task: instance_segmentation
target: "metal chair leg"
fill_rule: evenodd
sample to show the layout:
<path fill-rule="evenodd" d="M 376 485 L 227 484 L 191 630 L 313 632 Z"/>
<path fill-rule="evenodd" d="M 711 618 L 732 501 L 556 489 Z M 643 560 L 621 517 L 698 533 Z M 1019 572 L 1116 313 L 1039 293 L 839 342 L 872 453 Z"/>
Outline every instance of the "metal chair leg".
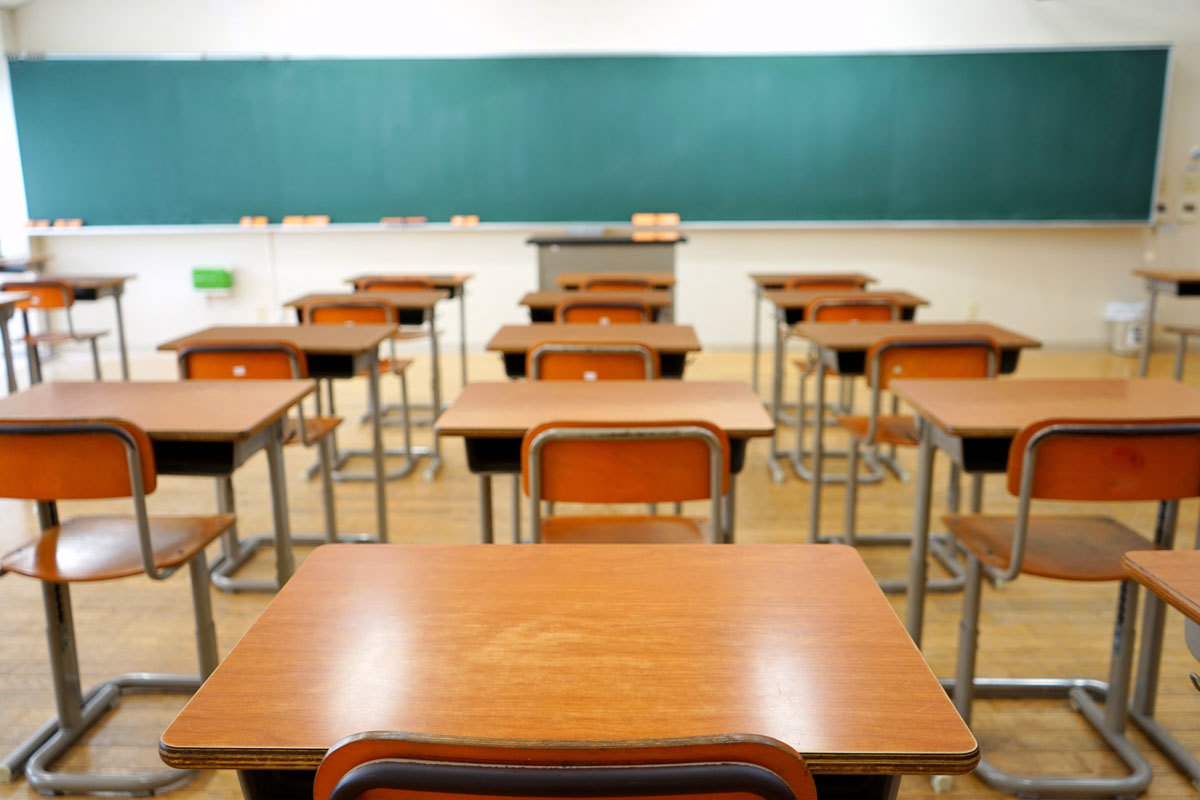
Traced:
<path fill-rule="evenodd" d="M 399 468 L 386 472 L 386 480 L 400 479 L 407 476 L 416 466 L 420 458 L 427 457 L 431 459 L 424 474 L 426 480 L 431 480 L 441 466 L 440 445 L 435 432 L 432 447 L 416 446 L 412 445 L 412 426 L 406 373 L 397 373 L 399 379 L 401 395 L 401 418 L 399 424 L 403 426 L 404 448 L 386 448 L 384 452 L 386 457 L 399 457 L 405 459 Z M 370 448 L 351 448 L 347 449 L 336 449 L 333 458 L 333 479 L 339 482 L 366 482 L 375 480 L 374 471 L 347 471 L 343 466 L 353 457 L 365 458 L 373 456 L 374 450 Z M 313 473 L 315 467 L 309 467 L 309 475 Z"/>
<path fill-rule="evenodd" d="M 93 365 L 94 380 L 98 381 L 102 380 L 100 361 L 98 347 L 98 341 L 94 338 L 89 339 Z"/>

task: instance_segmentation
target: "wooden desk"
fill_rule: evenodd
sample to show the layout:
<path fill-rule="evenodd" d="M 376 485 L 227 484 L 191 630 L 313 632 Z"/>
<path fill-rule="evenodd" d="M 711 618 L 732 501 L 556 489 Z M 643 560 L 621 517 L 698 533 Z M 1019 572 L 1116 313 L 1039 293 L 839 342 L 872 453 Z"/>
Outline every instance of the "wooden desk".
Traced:
<path fill-rule="evenodd" d="M 624 280 L 649 281 L 653 290 L 670 290 L 674 288 L 676 281 L 673 272 L 657 271 L 618 271 L 601 270 L 597 271 L 571 271 L 559 272 L 554 283 L 563 290 L 580 290 L 586 281 L 598 277 L 609 280 Z"/>
<path fill-rule="evenodd" d="M 930 323 L 902 322 L 856 323 L 809 323 L 796 324 L 789 329 L 789 334 L 809 340 L 815 348 L 818 362 L 839 375 L 857 376 L 866 374 L 866 353 L 877 343 L 891 337 L 903 335 L 938 337 L 945 339 L 964 339 L 991 337 L 1001 350 L 1000 362 L 996 365 L 998 374 L 1009 374 L 1015 371 L 1021 349 L 1041 347 L 1040 341 L 986 322 Z M 777 459 L 789 457 L 798 476 L 811 481 L 810 514 L 810 542 L 818 542 L 824 453 L 823 439 L 825 400 L 824 380 L 816 379 L 815 384 L 815 408 L 811 472 L 807 474 L 803 462 L 804 454 L 799 445 L 792 451 L 779 451 L 773 446 L 773 457 L 770 463 L 778 470 Z M 775 399 L 777 412 L 782 398 L 777 395 Z M 893 471 L 900 471 L 893 465 Z"/>
<path fill-rule="evenodd" d="M 606 302 L 638 302 L 647 306 L 652 314 L 652 320 L 656 322 L 660 320 L 662 310 L 671 307 L 673 300 L 671 292 L 663 290 L 629 291 L 590 291 L 585 294 L 569 290 L 550 290 L 526 293 L 518 303 L 529 308 L 531 322 L 555 322 L 555 309 L 563 302 L 580 300 L 585 298 L 589 301 Z"/>
<path fill-rule="evenodd" d="M 1010 446 L 1019 429 L 1047 418 L 1200 420 L 1200 390 L 1168 379 L 942 380 L 901 379 L 891 383 L 892 391 L 916 408 L 921 439 L 918 461 L 912 556 L 910 564 L 907 627 L 919 646 L 922 635 L 933 466 L 936 449 L 944 450 L 964 472 L 1006 472 Z M 1153 717 L 1165 616 L 1161 599 L 1148 596 L 1142 620 L 1142 638 L 1138 654 L 1137 680 L 1130 706 L 1130 717 L 1161 750 L 1182 754 L 1192 761 L 1188 770 L 1194 779 L 1200 776 L 1200 766 Z M 1157 547 L 1173 548 L 1179 503 L 1172 501 L 1161 504 L 1154 540 Z"/>
<path fill-rule="evenodd" d="M 18 387 L 13 360 L 13 350 L 8 328 L 9 323 L 15 312 L 17 303 L 27 298 L 27 294 L 16 292 L 0 292 L 0 342 L 3 346 L 8 393 L 12 394 L 18 391 Z"/>
<path fill-rule="evenodd" d="M 1193 297 L 1200 296 L 1200 272 L 1195 271 L 1135 269 L 1133 274 L 1144 279 L 1148 297 L 1148 303 L 1146 323 L 1146 330 L 1139 362 L 1139 374 L 1142 378 L 1147 375 L 1150 351 L 1152 346 L 1158 294 L 1163 293 L 1179 297 Z"/>
<path fill-rule="evenodd" d="M 1192 622 L 1200 623 L 1200 551 L 1140 551 L 1127 553 L 1122 560 L 1127 574 L 1182 613 Z"/>
<path fill-rule="evenodd" d="M 752 385 L 755 392 L 759 392 L 759 371 L 761 332 L 761 313 L 765 290 L 782 289 L 793 279 L 800 278 L 816 283 L 855 284 L 861 289 L 877 279 L 862 273 L 822 273 L 793 272 L 789 273 L 751 273 L 749 277 L 754 285 L 754 317 L 752 347 Z"/>
<path fill-rule="evenodd" d="M 284 421 L 288 411 L 316 388 L 312 380 L 233 380 L 194 382 L 45 382 L 0 400 L 0 419 L 19 420 L 121 418 L 140 426 L 151 439 L 158 474 L 223 477 L 229 475 L 255 453 L 264 448 L 267 452 L 274 524 L 277 583 L 268 589 L 285 584 L 293 569 L 282 443 Z"/>
<path fill-rule="evenodd" d="M 378 412 L 380 407 L 378 347 L 397 331 L 396 325 L 319 326 L 256 326 L 213 326 L 160 344 L 158 350 L 169 351 L 178 350 L 184 343 L 217 342 L 287 342 L 304 352 L 310 377 L 320 379 L 352 379 L 366 369 L 375 412 L 372 416 L 373 448 L 376 490 L 377 529 L 380 541 L 387 541 L 388 531 L 386 508 L 384 453 L 381 422 Z"/>
<path fill-rule="evenodd" d="M 311 775 L 330 746 L 351 733 L 370 730 L 521 740 L 625 740 L 740 733 L 775 737 L 799 751 L 817 776 L 968 773 L 978 759 L 977 744 L 854 551 L 840 546 L 774 545 L 589 545 L 554 547 L 332 545 L 315 550 L 163 734 L 159 752 L 169 766 L 241 770 L 248 797 L 267 796 L 287 784 L 295 798 L 311 791 Z M 871 796 L 891 797 L 895 780 L 865 778 Z"/>
<path fill-rule="evenodd" d="M 431 282 L 435 289 L 448 291 L 450 299 L 457 297 L 459 301 L 460 365 L 461 385 L 466 386 L 468 382 L 466 320 L 467 316 L 466 305 L 466 283 L 475 276 L 471 273 L 375 273 L 358 275 L 346 280 L 353 285 L 356 292 L 362 291 L 365 283 L 372 280 L 401 280 L 415 278 L 422 278 Z"/>
<path fill-rule="evenodd" d="M 615 342 L 638 341 L 659 351 L 662 378 L 682 378 L 687 354 L 701 351 L 701 345 L 692 326 L 666 323 L 652 324 L 576 324 L 536 323 L 528 325 L 503 325 L 487 344 L 486 350 L 500 352 L 504 358 L 506 373 L 510 378 L 525 377 L 527 351 L 540 342 L 550 340 L 562 342 Z"/>
<path fill-rule="evenodd" d="M 134 279 L 135 275 L 102 276 L 92 275 L 77 275 L 52 273 L 44 276 L 45 279 L 61 281 L 67 283 L 71 286 L 77 301 L 96 301 L 105 297 L 111 297 L 114 303 L 116 327 L 122 377 L 127 382 L 130 378 L 127 345 L 125 335 L 121 301 L 127 281 Z"/>
<path fill-rule="evenodd" d="M 468 386 L 436 423 L 437 435 L 465 437 L 468 468 L 480 477 L 481 541 L 492 542 L 491 475 L 499 473 L 513 474 L 513 529 L 515 538 L 520 530 L 520 506 L 521 440 L 527 431 L 542 423 L 557 420 L 600 420 L 608 422 L 696 419 L 707 420 L 722 428 L 731 439 L 731 471 L 735 477 L 743 468 L 748 439 L 772 435 L 773 427 L 761 404 L 746 384 L 733 382 L 620 381 L 527 381 L 503 383 L 478 383 Z M 726 538 L 732 541 L 735 511 L 736 481 L 731 478 L 731 489 L 727 499 Z"/>

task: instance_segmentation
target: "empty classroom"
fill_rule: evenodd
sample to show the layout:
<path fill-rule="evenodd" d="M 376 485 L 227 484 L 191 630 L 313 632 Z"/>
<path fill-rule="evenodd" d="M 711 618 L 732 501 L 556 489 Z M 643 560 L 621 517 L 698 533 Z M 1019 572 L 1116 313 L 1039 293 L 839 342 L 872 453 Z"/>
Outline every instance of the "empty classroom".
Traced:
<path fill-rule="evenodd" d="M 1200 322 L 1200 6 L 1184 0 L 509 1 L 0 0 L 0 476 L 0 798 L 170 795 L 181 800 L 520 798 L 1195 798 L 1200 790 Z"/>

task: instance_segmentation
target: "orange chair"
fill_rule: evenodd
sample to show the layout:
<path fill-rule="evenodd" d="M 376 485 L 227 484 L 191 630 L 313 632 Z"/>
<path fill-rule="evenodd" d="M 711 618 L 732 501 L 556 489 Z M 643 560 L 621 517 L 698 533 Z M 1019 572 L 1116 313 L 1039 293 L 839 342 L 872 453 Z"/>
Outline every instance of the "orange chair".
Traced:
<path fill-rule="evenodd" d="M 645 344 L 637 342 L 613 343 L 589 343 L 544 341 L 538 343 L 527 352 L 526 374 L 530 380 L 652 380 L 660 377 L 660 358 L 656 350 Z"/>
<path fill-rule="evenodd" d="M 902 309 L 892 298 L 867 296 L 855 291 L 818 297 L 807 304 L 805 311 L 804 321 L 855 323 L 862 322 L 895 321 L 901 319 Z M 790 455 L 795 470 L 802 479 L 812 480 L 812 471 L 804 462 L 812 453 L 804 446 L 807 424 L 805 410 L 811 407 L 806 400 L 808 379 L 819 371 L 815 348 L 793 362 L 799 372 L 795 434 L 795 445 Z M 851 377 L 839 376 L 839 402 L 827 404 L 834 413 L 853 414 L 854 396 L 854 383 Z M 874 483 L 883 479 L 883 473 L 873 463 L 868 474 L 860 478 L 861 483 Z M 845 475 L 823 474 L 823 483 L 838 483 L 846 480 Z M 826 450 L 825 456 L 845 456 L 847 452 Z M 824 376 L 836 374 L 830 367 L 821 370 Z"/>
<path fill-rule="evenodd" d="M 968 554 L 954 698 L 959 713 L 970 725 L 974 697 L 1067 697 L 1130 770 L 1121 777 L 1017 775 L 1000 769 L 982 757 L 975 773 L 984 782 L 1010 794 L 1086 797 L 1136 796 L 1149 785 L 1152 773 L 1146 760 L 1124 736 L 1133 650 L 1138 585 L 1123 572 L 1122 557 L 1126 551 L 1153 549 L 1155 545 L 1116 520 L 1097 516 L 1030 516 L 1033 500 L 1113 503 L 1142 501 L 1172 503 L 1200 496 L 1200 418 L 1173 421 L 1049 419 L 1030 424 L 1015 436 L 1008 454 L 1007 489 L 1018 501 L 1015 516 L 953 515 L 943 519 Z M 976 679 L 976 656 L 983 578 L 997 585 L 1009 583 L 1023 573 L 1055 580 L 1120 583 L 1108 683 L 1085 679 Z M 1104 711 L 1097 706 L 1095 697 L 1105 700 Z"/>
<path fill-rule="evenodd" d="M 231 515 L 149 517 L 145 498 L 156 488 L 156 468 L 151 442 L 142 429 L 122 419 L 85 420 L 0 421 L 0 497 L 36 501 L 41 535 L 0 559 L 0 573 L 10 572 L 41 580 L 58 714 L 3 760 L 3 773 L 14 777 L 24 771 L 33 789 L 43 794 L 94 794 L 150 795 L 183 784 L 193 773 L 174 770 L 129 774 L 86 774 L 49 771 L 51 767 L 117 703 L 121 694 L 135 692 L 193 693 L 217 665 L 218 656 L 204 548 L 235 524 Z M 71 583 L 110 580 L 144 573 L 154 580 L 164 580 L 186 563 L 190 573 L 200 674 L 192 676 L 137 673 L 122 675 L 82 692 L 69 587 Z M 134 516 L 83 516 L 60 522 L 57 504 L 59 500 L 132 498 Z"/>
<path fill-rule="evenodd" d="M 601 276 L 590 278 L 584 281 L 581 286 L 581 291 L 642 291 L 654 289 L 651 281 L 646 279 L 629 277 L 614 278 Z"/>
<path fill-rule="evenodd" d="M 303 379 L 309 377 L 304 353 L 287 342 L 219 342 L 206 341 L 185 344 L 176 352 L 181 380 L 232 380 Z M 303 406 L 297 404 L 298 419 L 286 419 L 283 437 L 283 445 L 302 444 L 306 447 L 316 447 L 322 483 L 322 499 L 326 530 L 322 536 L 291 535 L 292 543 L 316 545 L 339 542 L 332 479 L 332 435 L 342 420 L 338 417 L 306 417 Z M 274 536 L 265 534 L 240 541 L 235 527 L 222 536 L 222 557 L 212 570 L 212 582 L 224 591 L 278 591 L 273 582 L 242 581 L 232 577 L 234 573 L 259 550 L 274 543 Z M 221 512 L 232 511 L 234 507 L 234 492 L 231 474 L 217 478 Z"/>
<path fill-rule="evenodd" d="M 416 338 L 423 334 L 399 331 L 388 341 L 390 352 L 389 357 L 381 358 L 379 364 L 380 374 L 389 373 L 397 377 L 399 382 L 401 421 L 404 438 L 404 448 L 386 448 L 385 455 L 405 458 L 401 467 L 386 474 L 388 480 L 404 477 L 410 473 L 421 456 L 431 456 L 440 462 L 439 439 L 434 435 L 432 448 L 413 446 L 412 439 L 406 372 L 413 360 L 397 358 L 394 342 L 400 338 Z M 352 296 L 340 301 L 320 301 L 309 303 L 302 309 L 301 317 L 303 324 L 332 325 L 377 324 L 397 325 L 397 317 L 393 306 L 385 302 L 373 300 L 365 293 L 361 296 Z M 338 449 L 335 432 L 333 440 L 334 454 L 334 479 L 341 481 L 374 481 L 374 472 L 349 472 L 343 469 L 349 458 L 357 456 L 370 457 L 375 451 L 366 449 Z M 336 413 L 332 380 L 325 381 L 330 414 Z M 368 411 L 364 419 L 369 419 L 378 400 L 368 390 Z M 318 387 L 318 413 L 320 413 L 320 391 Z M 382 404 L 378 410 L 382 417 L 383 409 Z"/>
<path fill-rule="evenodd" d="M 705 798 L 758 798 L 762 800 L 817 800 L 815 783 L 802 757 L 781 741 L 762 736 L 732 735 L 649 741 L 514 742 L 380 732 L 369 732 L 344 738 L 327 753 L 315 776 L 313 800 L 427 800 L 435 795 L 495 800 L 514 798 L 657 798 L 661 800 L 701 800 Z"/>
<path fill-rule="evenodd" d="M 90 346 L 95 380 L 102 380 L 97 338 L 107 335 L 108 331 L 77 331 L 74 326 L 71 309 L 75 301 L 73 288 L 68 283 L 47 279 L 32 281 L 8 282 L 0 286 L 0 291 L 22 292 L 31 296 L 15 305 L 21 312 L 31 383 L 42 382 L 41 364 L 38 349 L 41 344 L 53 346 L 74 342 L 87 342 Z M 29 310 L 48 310 L 63 309 L 67 324 L 67 331 L 32 334 L 29 318 Z"/>
<path fill-rule="evenodd" d="M 725 540 L 721 506 L 730 484 L 730 444 L 724 432 L 709 422 L 698 421 L 629 423 L 549 422 L 527 431 L 522 444 L 523 489 L 530 499 L 531 525 L 534 543 L 681 543 Z M 654 516 L 553 517 L 542 521 L 541 502 L 628 503 L 682 502 L 703 499 L 710 500 L 710 521 L 678 516 Z"/>
<path fill-rule="evenodd" d="M 646 323 L 652 319 L 652 311 L 646 304 L 638 301 L 594 301 L 583 299 L 572 299 L 560 303 L 555 310 L 555 321 L 561 323 L 590 323 L 595 324 Z"/>
<path fill-rule="evenodd" d="M 951 338 L 914 334 L 892 337 L 879 341 L 869 349 L 866 356 L 867 384 L 871 391 L 869 415 L 838 415 L 837 420 L 850 436 L 848 456 L 844 519 L 844 540 L 848 545 L 910 543 L 912 534 L 877 534 L 861 537 L 856 533 L 856 515 L 859 480 L 858 465 L 862 453 L 872 454 L 882 445 L 897 447 L 917 447 L 920 439 L 914 416 L 895 414 L 884 414 L 882 410 L 882 394 L 894 379 L 909 378 L 963 379 L 995 377 L 1002 355 L 992 337 Z M 962 576 L 957 547 L 951 537 L 931 549 L 958 581 Z M 884 591 L 903 592 L 908 584 L 902 580 L 879 580 Z M 974 474 L 973 497 L 979 498 L 982 488 L 982 474 Z"/>

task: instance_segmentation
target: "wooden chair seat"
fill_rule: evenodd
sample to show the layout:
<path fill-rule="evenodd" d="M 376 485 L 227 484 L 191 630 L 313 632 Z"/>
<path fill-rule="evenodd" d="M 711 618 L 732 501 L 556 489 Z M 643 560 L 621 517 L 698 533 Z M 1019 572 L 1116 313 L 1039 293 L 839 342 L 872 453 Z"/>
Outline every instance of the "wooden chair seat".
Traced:
<path fill-rule="evenodd" d="M 379 364 L 380 375 L 390 372 L 397 375 L 403 374 L 407 369 L 413 363 L 413 359 L 403 359 L 381 358 Z M 366 377 L 368 373 L 365 369 L 359 372 L 359 377 Z"/>
<path fill-rule="evenodd" d="M 558 544 L 694 544 L 712 541 L 710 524 L 707 520 L 687 517 L 686 516 L 607 516 L 543 517 L 542 522 L 542 542 Z"/>
<path fill-rule="evenodd" d="M 817 362 L 809 358 L 796 358 L 792 362 L 800 372 L 806 375 L 810 375 L 816 373 Z M 831 376 L 839 374 L 830 367 L 826 366 L 824 375 Z"/>
<path fill-rule="evenodd" d="M 1152 542 L 1112 518 L 1096 516 L 1035 516 L 1030 518 L 1027 542 L 1021 572 L 1048 578 L 1079 581 L 1118 581 L 1126 579 L 1121 559 L 1125 552 L 1156 549 Z M 948 530 L 986 565 L 1002 569 L 1009 565 L 1016 520 L 1014 516 L 968 515 L 952 516 L 942 518 Z"/>
<path fill-rule="evenodd" d="M 877 422 L 875 441 L 880 444 L 906 446 L 918 446 L 919 436 L 914 418 L 910 416 L 879 416 Z M 865 415 L 846 415 L 837 417 L 838 423 L 856 440 L 865 441 L 868 437 L 870 418 Z"/>
<path fill-rule="evenodd" d="M 105 580 L 142 574 L 144 570 L 136 520 L 132 517 L 110 516 L 90 516 L 76 518 L 44 531 L 40 537 L 11 552 L 0 560 L 0 572 L 12 572 L 55 583 Z M 162 569 L 175 568 L 185 563 L 234 524 L 234 515 L 150 517 L 149 523 L 156 567 Z"/>
<path fill-rule="evenodd" d="M 342 421 L 342 417 L 313 417 L 305 416 L 305 436 L 301 436 L 298 419 L 292 418 L 287 419 L 284 426 L 283 443 L 287 445 L 306 441 L 311 442 L 319 441 L 334 431 Z"/>
<path fill-rule="evenodd" d="M 25 344 L 38 345 L 44 344 L 49 345 L 62 344 L 75 341 L 88 341 L 108 335 L 109 331 L 77 331 L 72 333 L 65 331 L 54 331 L 28 335 L 24 337 Z"/>

